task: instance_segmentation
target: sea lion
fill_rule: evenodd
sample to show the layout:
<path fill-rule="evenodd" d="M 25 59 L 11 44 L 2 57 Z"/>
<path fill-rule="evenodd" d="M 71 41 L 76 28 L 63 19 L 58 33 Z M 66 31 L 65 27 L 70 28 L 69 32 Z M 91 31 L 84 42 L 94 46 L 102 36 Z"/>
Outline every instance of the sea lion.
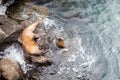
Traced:
<path fill-rule="evenodd" d="M 34 38 L 38 38 L 41 36 L 39 34 L 35 34 L 34 32 L 37 27 L 41 22 L 37 21 L 33 23 L 29 26 L 24 29 L 20 36 L 21 36 L 21 40 L 20 40 L 22 43 L 23 47 L 25 51 L 26 52 L 31 55 L 40 55 L 46 52 L 42 50 L 40 50 L 38 45 L 35 41 Z"/>
<path fill-rule="evenodd" d="M 65 48 L 65 44 L 63 38 L 59 37 L 58 37 L 56 41 L 56 43 L 57 47 L 61 48 Z"/>
<path fill-rule="evenodd" d="M 40 49 L 40 48 L 39 44 L 43 43 L 41 42 L 42 40 L 42 36 L 46 35 L 45 34 L 45 33 L 40 31 L 39 34 L 35 34 L 34 32 L 37 27 L 41 22 L 37 21 L 31 24 L 30 26 L 26 27 L 26 23 L 28 22 L 24 21 L 22 24 L 24 28 L 25 26 L 25 28 L 21 34 L 19 35 L 18 40 L 23 46 L 24 51 L 27 53 L 29 53 L 24 55 L 25 59 L 25 61 L 30 62 L 32 62 L 40 64 L 45 64 L 53 62 L 48 58 L 43 55 L 44 53 L 48 52 L 48 50 Z M 38 38 L 40 40 L 38 44 L 35 40 L 35 38 Z"/>

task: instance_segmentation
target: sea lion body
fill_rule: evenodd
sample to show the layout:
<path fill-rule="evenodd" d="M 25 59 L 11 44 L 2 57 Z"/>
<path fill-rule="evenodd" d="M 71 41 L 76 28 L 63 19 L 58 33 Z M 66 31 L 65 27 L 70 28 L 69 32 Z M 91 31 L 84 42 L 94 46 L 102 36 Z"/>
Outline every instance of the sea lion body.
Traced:
<path fill-rule="evenodd" d="M 38 55 L 43 51 L 41 50 L 40 50 L 38 45 L 35 41 L 34 39 L 35 35 L 34 33 L 33 33 L 35 29 L 36 29 L 38 24 L 40 23 L 38 22 L 34 22 L 33 24 L 24 29 L 21 35 L 21 39 L 23 47 L 25 51 L 26 52 L 32 55 Z"/>

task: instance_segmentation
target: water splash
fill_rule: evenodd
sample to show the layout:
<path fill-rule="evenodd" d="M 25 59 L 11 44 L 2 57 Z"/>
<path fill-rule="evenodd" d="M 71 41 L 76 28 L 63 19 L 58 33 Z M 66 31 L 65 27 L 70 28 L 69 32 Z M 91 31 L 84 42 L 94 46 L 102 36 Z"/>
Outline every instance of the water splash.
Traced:
<path fill-rule="evenodd" d="M 5 13 L 8 7 L 9 6 L 14 3 L 14 0 L 9 0 L 4 4 L 0 4 L 0 15 L 5 15 Z"/>
<path fill-rule="evenodd" d="M 0 15 L 5 15 L 6 9 L 8 8 L 4 7 L 6 6 L 0 5 Z"/>
<path fill-rule="evenodd" d="M 4 57 L 10 58 L 18 62 L 25 73 L 29 70 L 28 69 L 26 62 L 24 60 L 24 53 L 20 45 L 16 43 L 13 44 L 7 48 L 5 49 L 4 53 Z"/>

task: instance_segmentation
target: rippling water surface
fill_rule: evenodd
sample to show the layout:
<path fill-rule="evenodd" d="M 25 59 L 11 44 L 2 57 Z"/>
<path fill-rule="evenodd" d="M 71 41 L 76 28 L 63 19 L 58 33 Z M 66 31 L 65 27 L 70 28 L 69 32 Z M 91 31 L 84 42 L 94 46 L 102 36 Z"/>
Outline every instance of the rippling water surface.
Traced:
<path fill-rule="evenodd" d="M 62 61 L 59 67 L 59 71 L 58 74 L 63 77 L 67 80 L 79 80 L 83 79 L 96 80 L 120 80 L 120 74 L 119 69 L 120 71 L 120 67 L 119 56 L 120 58 L 119 49 L 119 43 L 120 37 L 119 39 L 120 33 L 120 17 L 119 12 L 120 14 L 120 8 L 119 10 L 120 4 L 119 6 L 120 1 L 118 0 L 79 0 L 81 1 L 76 1 L 72 3 L 71 2 L 71 6 L 69 6 L 69 11 L 65 11 L 64 8 L 58 11 L 58 13 L 54 12 L 56 13 L 54 17 L 58 17 L 56 18 L 63 23 L 65 24 L 61 26 L 65 29 L 64 30 L 69 38 L 68 42 L 69 48 L 70 49 L 68 53 L 70 55 L 63 61 Z M 70 9 L 73 11 L 77 12 L 78 10 L 79 14 L 77 17 L 67 18 L 62 18 L 62 17 L 73 13 L 70 13 Z M 71 36 L 72 33 L 72 38 Z"/>
<path fill-rule="evenodd" d="M 64 7 L 59 7 L 49 6 L 52 16 L 50 16 L 51 24 L 52 25 L 47 25 L 47 23 L 45 28 L 49 30 L 52 27 L 54 27 L 54 31 L 52 32 L 56 31 L 62 33 L 69 51 L 65 52 L 63 52 L 60 50 L 54 50 L 54 48 L 50 49 L 53 53 L 53 59 L 55 63 L 51 66 L 46 68 L 43 68 L 43 76 L 42 80 L 120 80 L 120 42 L 119 44 L 120 38 L 119 39 L 120 33 L 120 1 L 118 0 L 73 0 L 75 1 L 68 0 L 65 5 L 61 5 Z M 63 0 L 60 1 L 63 2 Z M 69 6 L 64 6 L 67 5 Z"/>

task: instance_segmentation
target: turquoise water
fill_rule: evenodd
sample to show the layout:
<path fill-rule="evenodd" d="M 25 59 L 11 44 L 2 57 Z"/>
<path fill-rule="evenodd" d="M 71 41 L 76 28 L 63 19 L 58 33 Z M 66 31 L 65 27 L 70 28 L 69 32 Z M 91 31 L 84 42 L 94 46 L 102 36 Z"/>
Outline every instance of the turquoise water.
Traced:
<path fill-rule="evenodd" d="M 119 47 L 120 47 L 119 43 L 120 37 L 119 39 L 120 33 L 120 16 L 119 5 L 120 1 L 118 0 L 110 0 L 104 1 L 106 0 L 97 1 L 97 0 L 94 2 L 92 1 L 88 3 L 89 8 L 87 10 L 87 17 L 90 17 L 90 21 L 86 22 L 89 25 L 86 25 L 89 29 L 91 33 L 91 36 L 89 41 L 88 39 L 88 44 L 91 43 L 89 46 L 93 47 L 93 53 L 91 54 L 95 53 L 94 56 L 101 56 L 97 58 L 97 61 L 95 65 L 93 65 L 93 72 L 95 72 L 95 76 L 97 74 L 100 76 L 96 76 L 98 79 L 103 80 L 119 80 L 120 78 L 120 74 L 119 69 L 120 71 L 120 67 L 119 56 L 120 58 L 119 51 Z M 88 37 L 87 35 L 86 37 Z M 83 43 L 84 45 L 84 42 Z"/>

